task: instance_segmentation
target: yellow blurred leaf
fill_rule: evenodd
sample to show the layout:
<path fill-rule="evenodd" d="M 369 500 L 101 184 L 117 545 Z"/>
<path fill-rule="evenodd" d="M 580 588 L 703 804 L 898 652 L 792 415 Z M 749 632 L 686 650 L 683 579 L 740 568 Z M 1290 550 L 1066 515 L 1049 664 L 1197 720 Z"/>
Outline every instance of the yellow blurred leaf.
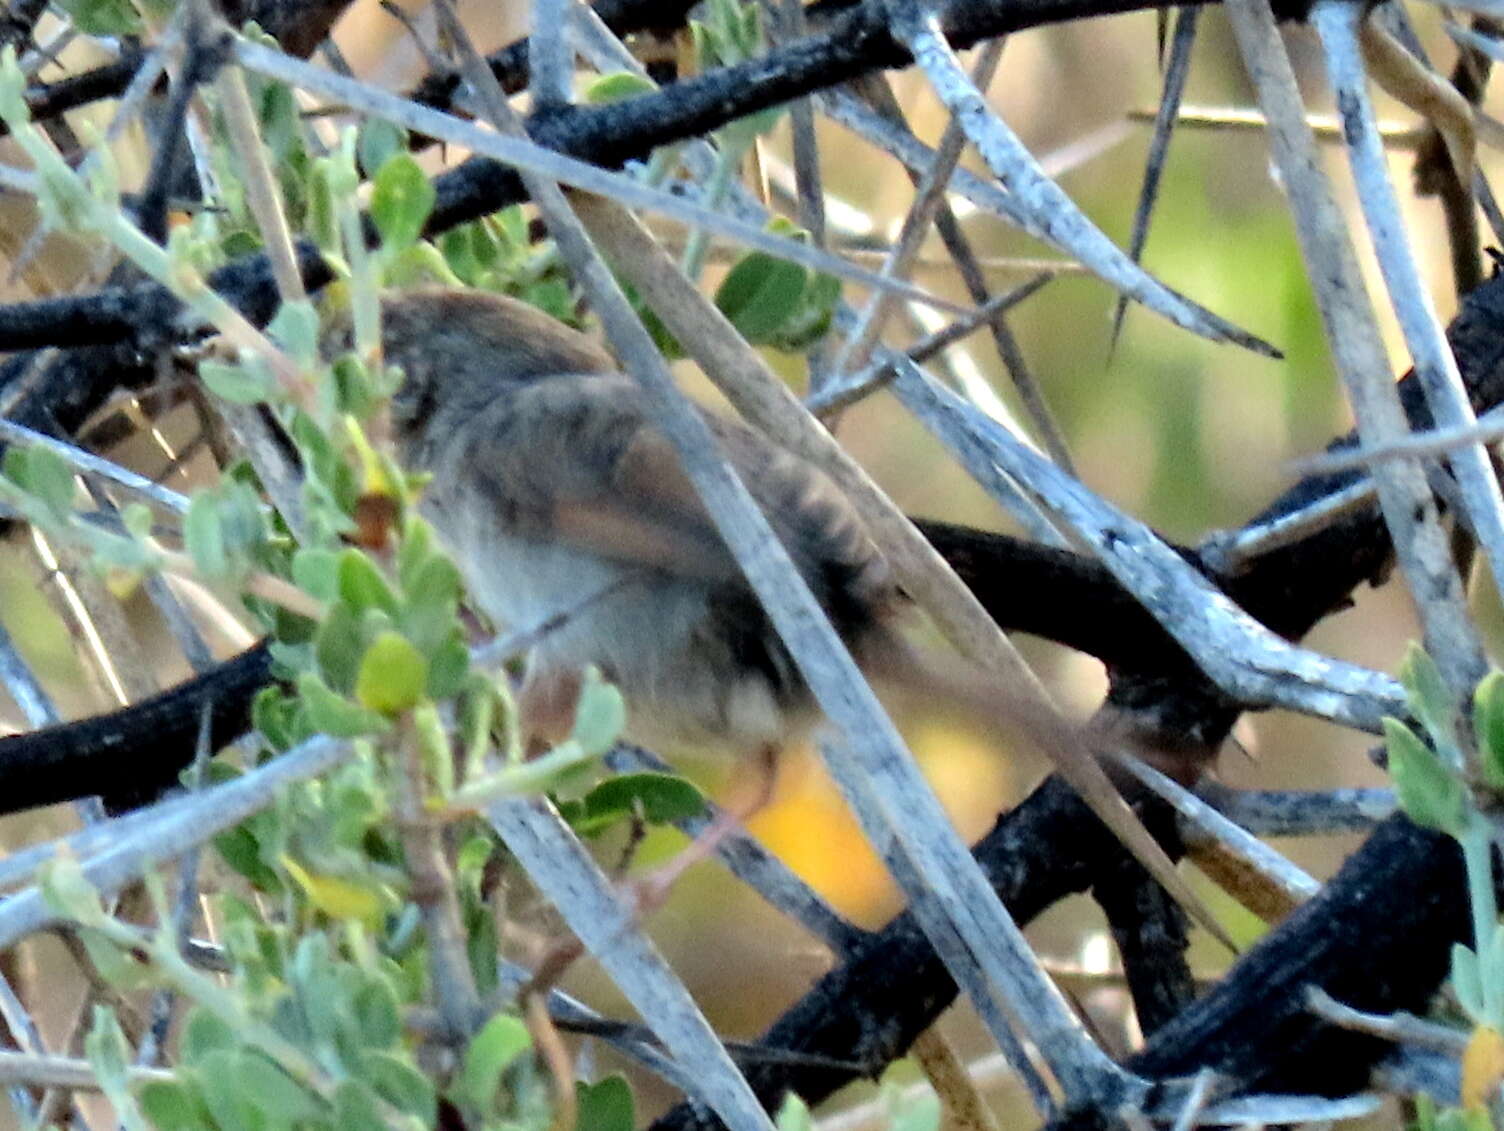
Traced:
<path fill-rule="evenodd" d="M 141 571 L 127 568 L 117 565 L 111 565 L 105 568 L 104 579 L 107 589 L 118 600 L 124 601 L 132 597 L 142 582 L 143 576 Z"/>
<path fill-rule="evenodd" d="M 282 856 L 282 866 L 317 909 L 332 918 L 370 923 L 378 919 L 383 912 L 384 901 L 379 889 L 340 877 L 310 873 L 290 857 Z"/>
<path fill-rule="evenodd" d="M 1492 1027 L 1480 1025 L 1474 1030 L 1463 1055 L 1460 1094 L 1464 1107 L 1483 1107 L 1504 1079 L 1504 1035 Z"/>

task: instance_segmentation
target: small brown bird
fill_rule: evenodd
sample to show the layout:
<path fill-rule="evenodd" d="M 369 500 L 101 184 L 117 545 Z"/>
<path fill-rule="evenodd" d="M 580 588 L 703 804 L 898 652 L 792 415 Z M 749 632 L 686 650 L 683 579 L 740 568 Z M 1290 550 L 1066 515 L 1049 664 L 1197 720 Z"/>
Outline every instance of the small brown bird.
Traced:
<path fill-rule="evenodd" d="M 427 288 L 383 300 L 385 357 L 407 376 L 392 405 L 392 431 L 409 466 L 433 473 L 422 506 L 456 557 L 476 605 L 498 622 L 519 630 L 562 619 L 530 653 L 520 703 L 524 731 L 533 741 L 558 741 L 571 729 L 583 669 L 592 664 L 620 689 L 627 705 L 627 737 L 666 753 L 717 752 L 759 759 L 762 792 L 742 817 L 768 800 L 775 754 L 805 737 L 820 717 L 813 694 L 718 533 L 668 440 L 653 424 L 643 394 L 598 344 L 524 303 L 482 292 Z M 1219 935 L 1221 931 L 1094 761 L 1103 737 L 1071 727 L 1052 710 L 958 662 L 910 647 L 899 629 L 911 604 L 850 501 L 819 469 L 737 421 L 706 412 L 704 418 L 837 631 L 877 691 L 899 690 L 966 707 L 1012 734 L 1024 734 L 1053 759 L 1091 807 L 1174 896 Z M 702 852 L 736 823 L 734 813 L 701 842 Z"/>
<path fill-rule="evenodd" d="M 562 628 L 547 635 L 530 656 L 520 706 L 532 734 L 554 740 L 569 731 L 581 669 L 592 663 L 624 693 L 630 738 L 655 748 L 765 755 L 800 738 L 820 715 L 790 655 L 722 542 L 668 440 L 651 423 L 639 388 L 593 340 L 519 301 L 481 292 L 428 289 L 391 296 L 383 305 L 385 360 L 403 367 L 407 380 L 392 404 L 393 433 L 408 464 L 433 473 L 424 509 L 456 556 L 477 605 L 496 621 L 522 629 L 575 609 Z M 707 412 L 706 419 L 839 633 L 866 670 L 883 673 L 908 649 L 893 627 L 907 603 L 858 516 L 821 472 L 740 423 Z"/>

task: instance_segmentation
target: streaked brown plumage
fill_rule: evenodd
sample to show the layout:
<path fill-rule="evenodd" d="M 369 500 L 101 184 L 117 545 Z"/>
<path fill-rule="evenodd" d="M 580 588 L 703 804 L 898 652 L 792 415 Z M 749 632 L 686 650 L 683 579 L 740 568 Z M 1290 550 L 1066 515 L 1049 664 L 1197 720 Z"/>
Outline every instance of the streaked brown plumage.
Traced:
<path fill-rule="evenodd" d="M 523 703 L 531 725 L 547 737 L 567 728 L 574 679 L 585 664 L 595 664 L 627 699 L 630 736 L 653 746 L 750 752 L 783 745 L 818 718 L 813 702 L 790 657 L 722 543 L 668 441 L 650 424 L 639 389 L 592 340 L 516 300 L 484 293 L 429 289 L 387 298 L 383 310 L 386 359 L 404 368 L 407 382 L 393 403 L 393 431 L 409 464 L 434 474 L 423 507 L 460 562 L 474 600 L 490 617 L 515 628 L 529 628 L 611 586 L 617 587 L 544 639 L 530 658 Z M 817 470 L 740 423 L 706 412 L 706 419 L 834 624 L 861 663 L 875 661 L 886 648 L 901 647 L 890 626 L 906 604 L 864 527 L 841 493 Z"/>
<path fill-rule="evenodd" d="M 665 752 L 716 752 L 755 756 L 769 769 L 774 754 L 802 737 L 820 716 L 810 691 L 712 523 L 668 440 L 653 426 L 641 390 L 594 341 L 520 302 L 481 292 L 429 289 L 396 294 L 382 303 L 386 360 L 403 367 L 407 380 L 393 402 L 393 430 L 408 464 L 433 473 L 422 504 L 464 572 L 474 601 L 497 622 L 522 630 L 571 613 L 532 650 L 522 696 L 524 726 L 538 740 L 562 739 L 571 726 L 581 671 L 592 663 L 622 691 L 628 710 L 627 736 Z M 912 650 L 896 629 L 908 602 L 854 508 L 821 471 L 740 423 L 705 411 L 705 419 L 857 662 L 877 686 L 899 686 L 977 710 L 1007 732 L 1023 732 L 1058 764 L 1094 810 L 1187 908 L 1220 935 L 1220 930 L 1094 762 L 1105 736 L 1072 729 L 1051 708 L 950 659 Z M 701 843 L 703 852 L 735 824 L 734 813 Z M 762 804 L 773 779 L 764 773 Z"/>

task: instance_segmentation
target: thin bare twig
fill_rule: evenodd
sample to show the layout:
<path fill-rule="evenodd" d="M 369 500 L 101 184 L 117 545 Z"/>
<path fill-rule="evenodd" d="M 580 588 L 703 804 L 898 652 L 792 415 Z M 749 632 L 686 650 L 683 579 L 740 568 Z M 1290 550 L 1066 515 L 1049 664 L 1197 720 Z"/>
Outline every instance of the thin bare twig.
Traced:
<path fill-rule="evenodd" d="M 1291 202 L 1299 242 L 1332 353 L 1366 443 L 1386 442 L 1408 432 L 1408 424 L 1393 384 L 1381 334 L 1342 219 L 1322 170 L 1293 72 L 1266 0 L 1228 0 L 1225 6 L 1269 126 L 1269 140 Z M 1400 564 L 1421 613 L 1427 648 L 1445 667 L 1451 687 L 1471 686 L 1484 670 L 1482 652 L 1466 612 L 1464 592 L 1425 477 L 1413 463 L 1400 462 L 1374 469 L 1380 502 Z"/>

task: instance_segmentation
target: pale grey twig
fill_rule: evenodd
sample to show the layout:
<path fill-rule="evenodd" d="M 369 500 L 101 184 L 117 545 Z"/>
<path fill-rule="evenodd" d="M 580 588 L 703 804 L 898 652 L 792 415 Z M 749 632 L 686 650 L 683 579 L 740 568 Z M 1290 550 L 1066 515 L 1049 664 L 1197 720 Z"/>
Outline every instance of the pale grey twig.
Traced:
<path fill-rule="evenodd" d="M 50 697 L 20 655 L 4 625 L 0 622 L 0 681 L 22 712 L 30 726 L 35 729 L 53 725 L 61 720 Z"/>
<path fill-rule="evenodd" d="M 911 204 L 882 269 L 884 276 L 907 279 L 912 269 L 913 260 L 928 233 L 967 141 L 966 134 L 958 118 L 953 115 L 937 144 L 934 162 L 921 177 Z M 885 292 L 875 292 L 861 311 L 833 365 L 835 373 L 844 374 L 868 362 L 873 346 L 879 339 L 891 307 L 891 297 Z M 1001 56 L 1006 39 L 998 38 L 986 43 L 973 67 L 972 80 L 979 90 L 985 90 L 990 84 Z"/>
<path fill-rule="evenodd" d="M 1320 1096 L 1271 1094 L 1236 1097 L 1209 1104 L 1200 1110 L 1195 1125 L 1211 1127 L 1234 1126 L 1260 1131 L 1272 1126 L 1317 1123 L 1333 1123 L 1372 1115 L 1384 1106 L 1380 1095 L 1366 1092 L 1335 1099 Z M 1185 1108 L 1173 1106 L 1167 1101 L 1149 1112 L 1158 1122 L 1175 1118 Z"/>
<path fill-rule="evenodd" d="M 664 1052 L 660 1045 L 634 1034 L 620 1034 L 602 1037 L 607 1041 L 687 1096 L 695 1093 L 693 1078 L 686 1069 Z M 550 1016 L 561 1023 L 582 1022 L 587 1023 L 604 1020 L 601 1015 L 565 992 L 555 988 L 548 991 L 546 1001 Z M 514 1000 L 519 992 L 532 978 L 532 972 L 515 963 L 503 960 L 499 963 L 497 992 L 493 1000 L 504 1001 Z"/>
<path fill-rule="evenodd" d="M 85 475 L 99 477 L 120 486 L 133 495 L 176 514 L 186 514 L 189 504 L 187 497 L 117 464 L 78 447 L 8 420 L 0 419 L 0 440 L 45 448 Z"/>
<path fill-rule="evenodd" d="M 1366 831 L 1395 811 L 1396 803 L 1393 791 L 1386 788 L 1350 788 L 1315 791 L 1253 790 L 1233 789 L 1208 780 L 1197 787 L 1196 794 L 1209 805 L 1240 827 L 1259 837 L 1314 836 Z"/>
<path fill-rule="evenodd" d="M 1200 798 L 1138 758 L 1130 756 L 1117 759 L 1119 765 L 1174 808 L 1192 835 L 1216 844 L 1247 864 L 1288 898 L 1292 904 L 1299 904 L 1313 897 L 1321 888 L 1314 878 Z"/>
<path fill-rule="evenodd" d="M 812 99 L 805 97 L 796 100 L 789 106 L 792 138 L 792 153 L 798 211 L 801 225 L 810 232 L 812 241 L 819 246 L 826 246 L 826 212 Z M 779 11 L 783 18 L 779 21 L 781 37 L 789 42 L 805 34 L 807 23 L 802 0 L 781 0 Z"/>
<path fill-rule="evenodd" d="M 624 902 L 547 800 L 514 798 L 491 805 L 487 816 L 513 855 L 662 1042 L 682 1070 L 680 1082 L 689 1086 L 687 1094 L 711 1108 L 731 1131 L 770 1131 L 773 1125 L 702 1013 L 662 956 L 637 926 L 635 909 Z"/>
<path fill-rule="evenodd" d="M 0 1016 L 22 1055 L 44 1054 L 45 1045 L 35 1022 L 6 977 L 0 973 Z M 25 1126 L 38 1126 L 39 1106 L 29 1090 L 18 1085 L 12 1085 L 6 1089 L 8 1101 Z"/>
<path fill-rule="evenodd" d="M 1264 117 L 1258 110 L 1241 107 L 1182 106 L 1175 117 L 1176 127 L 1183 129 L 1240 132 L 1262 132 L 1268 127 Z M 1398 150 L 1412 150 L 1418 146 L 1424 134 L 1424 128 L 1401 122 L 1379 122 L 1378 130 L 1386 145 Z M 1342 139 L 1341 123 L 1335 115 L 1310 113 L 1304 117 L 1317 140 L 1330 143 L 1340 143 Z M 1126 112 L 1130 121 L 1155 122 L 1161 110 L 1133 108 Z"/>
<path fill-rule="evenodd" d="M 1031 228 L 1054 245 L 1074 256 L 1119 290 L 1178 325 L 1211 340 L 1232 342 L 1269 357 L 1278 353 L 1264 341 L 1186 299 L 1144 272 L 1090 222 L 1065 192 L 1050 180 L 1018 139 L 990 109 L 962 69 L 942 31 L 934 11 L 911 0 L 885 0 L 894 37 L 904 44 L 976 149 L 1021 210 L 1032 216 Z"/>
<path fill-rule="evenodd" d="M 1374 481 L 1365 477 L 1334 491 L 1319 496 L 1306 505 L 1229 532 L 1217 532 L 1207 536 L 1197 548 L 1197 552 L 1208 566 L 1222 576 L 1235 576 L 1243 572 L 1252 560 L 1262 555 L 1295 543 L 1374 502 L 1376 490 Z"/>
<path fill-rule="evenodd" d="M 716 855 L 731 873 L 752 888 L 773 907 L 823 941 L 836 955 L 850 955 L 869 934 L 844 918 L 779 859 L 746 833 L 738 832 L 725 837 L 716 847 Z M 620 744 L 605 756 L 606 766 L 618 773 L 649 771 L 663 773 L 674 771 L 652 752 L 627 744 Z M 705 813 L 675 822 L 675 826 L 693 840 L 710 827 L 721 813 L 707 798 Z"/>
<path fill-rule="evenodd" d="M 135 810 L 86 827 L 63 837 L 18 849 L 0 858 L 0 891 L 12 889 L 28 881 L 50 860 L 63 853 L 80 858 L 103 850 L 112 843 L 164 818 L 178 805 L 186 803 L 190 798 L 174 795 L 146 809 Z"/>
<path fill-rule="evenodd" d="M 1412 1095 L 1424 1092 L 1441 1104 L 1457 1105 L 1460 1101 L 1460 1062 L 1458 1058 L 1413 1046 L 1400 1046 L 1390 1056 L 1376 1065 L 1373 1071 L 1373 1085 L 1392 1095 Z"/>
<path fill-rule="evenodd" d="M 999 313 L 986 322 L 994 344 L 1039 440 L 1056 463 L 1075 474 L 1075 469 L 1066 439 L 1004 315 Z M 984 306 L 990 301 L 990 290 L 982 261 L 976 254 L 950 202 L 943 196 L 936 207 L 935 228 L 958 278 L 973 301 Z M 907 126 L 903 110 L 886 76 L 874 75 L 854 87 L 880 113 L 902 128 Z M 915 170 L 905 169 L 917 187 L 923 178 Z M 912 319 L 919 319 L 922 312 L 911 306 L 908 311 Z M 838 313 L 838 323 L 845 327 L 845 313 Z M 917 252 L 914 258 L 916 264 L 924 258 Z M 1080 264 L 1072 264 L 1078 270 L 1083 270 Z"/>
<path fill-rule="evenodd" d="M 25 1085 L 81 1091 L 97 1091 L 101 1088 L 93 1065 L 86 1060 L 67 1057 L 20 1052 L 0 1051 L 0 1086 Z M 163 1069 L 135 1066 L 125 1068 L 127 1082 L 136 1086 L 151 1082 L 173 1083 L 178 1077 L 174 1072 Z"/>
<path fill-rule="evenodd" d="M 1209 1068 L 1204 1068 L 1195 1075 L 1190 1091 L 1172 1125 L 1172 1131 L 1190 1131 L 1203 1122 L 1202 1117 L 1212 1092 L 1218 1081 L 1216 1072 Z"/>
<path fill-rule="evenodd" d="M 1194 45 L 1200 8 L 1188 5 L 1177 9 L 1168 60 L 1164 70 L 1162 94 L 1156 115 L 1142 183 L 1135 209 L 1127 254 L 1134 263 L 1140 262 L 1160 184 L 1170 141 L 1177 122 L 1190 66 L 1191 51 Z M 1120 294 L 1114 308 L 1111 342 L 1114 349 L 1119 338 L 1127 309 L 1127 297 Z"/>
<path fill-rule="evenodd" d="M 1450 457 L 1453 451 L 1465 445 L 1494 444 L 1504 439 L 1504 404 L 1490 409 L 1470 424 L 1433 428 L 1393 438 L 1379 445 L 1347 448 L 1322 453 L 1299 461 L 1294 468 L 1303 475 L 1329 474 L 1400 458 Z"/>
<path fill-rule="evenodd" d="M 462 147 L 518 169 L 661 214 L 672 220 L 709 231 L 781 258 L 867 286 L 893 290 L 906 298 L 956 314 L 970 314 L 970 309 L 905 283 L 894 281 L 812 246 L 772 234 L 724 214 L 642 184 L 622 174 L 611 172 L 537 145 L 521 137 L 502 135 L 371 86 L 294 58 L 282 52 L 237 38 L 232 49 L 236 61 L 248 69 L 342 102 L 369 115 L 389 120 L 410 130 Z"/>
<path fill-rule="evenodd" d="M 164 925 L 180 951 L 186 951 L 190 942 L 190 928 L 199 891 L 199 870 L 202 850 L 197 846 L 184 854 L 178 864 L 178 887 L 171 906 L 169 923 Z M 136 1065 L 146 1067 L 155 1065 L 165 1050 L 177 1000 L 176 991 L 164 985 L 155 991 L 148 1009 L 149 1022 L 137 1048 Z M 206 701 L 200 709 L 200 724 L 193 761 L 186 776 L 186 788 L 192 794 L 202 789 L 207 765 L 213 754 L 211 740 L 212 704 Z"/>
<path fill-rule="evenodd" d="M 1391 677 L 1290 645 L 1249 616 L 1141 522 L 1117 510 L 906 359 L 899 359 L 900 375 L 893 388 L 905 405 L 952 450 L 977 482 L 988 488 L 1000 471 L 1027 490 L 1109 569 L 1194 659 L 1209 678 L 1226 693 L 1249 705 L 1276 705 L 1376 732 L 1384 715 L 1404 716 L 1404 694 Z"/>
<path fill-rule="evenodd" d="M 1450 0 L 1446 8 L 1459 9 L 1480 15 L 1492 17 L 1496 19 L 1504 19 L 1504 0 Z"/>
<path fill-rule="evenodd" d="M 1267 0 L 1229 0 L 1225 5 L 1243 58 L 1269 126 L 1267 135 L 1290 202 L 1298 240 L 1336 368 L 1347 390 L 1364 444 L 1374 445 L 1408 433 L 1408 423 L 1393 382 L 1380 330 L 1340 213 L 1320 164 L 1320 157 L 1306 122 L 1299 89 Z M 1466 608 L 1465 594 L 1425 476 L 1414 463 L 1401 461 L 1373 469 L 1382 509 L 1400 565 L 1422 617 L 1426 648 L 1443 667 L 1450 687 L 1471 687 L 1485 670 L 1482 652 Z"/>
<path fill-rule="evenodd" d="M 1380 1014 L 1359 1010 L 1338 1001 L 1319 986 L 1311 985 L 1306 988 L 1306 1003 L 1311 1012 L 1339 1027 L 1380 1037 L 1399 1044 L 1409 1044 L 1459 1057 L 1468 1046 L 1469 1034 L 1466 1030 L 1425 1020 L 1408 1013 Z"/>
<path fill-rule="evenodd" d="M 1037 1110 L 1048 1119 L 1056 1110 L 1054 1097 L 1038 1071 L 997 995 L 972 991 L 972 986 L 987 984 L 989 975 L 974 951 L 956 931 L 950 928 L 945 907 L 934 904 L 934 897 L 903 846 L 896 838 L 878 840 L 867 835 L 890 873 L 908 897 L 910 912 L 923 922 L 927 919 L 937 925 L 925 927 L 928 938 L 959 985 L 967 988 L 973 1005 L 1004 1057 L 1023 1084 Z M 849 779 L 852 761 L 839 735 L 819 743 L 821 754 L 864 829 L 880 827 L 885 817 L 868 791 Z M 1040 1044 L 1031 1030 L 1024 1028 L 1027 1039 L 1033 1040 L 1047 1066 L 1059 1077 L 1059 1062 L 1071 1053 L 1068 1042 L 1054 1037 L 1054 1048 Z M 1046 975 L 1041 963 L 1031 952 L 1008 956 L 1010 965 L 1027 968 L 1027 976 Z"/>
<path fill-rule="evenodd" d="M 301 302 L 307 297 L 279 187 L 269 165 L 243 73 L 238 67 L 221 68 L 215 83 L 227 138 L 240 166 L 246 202 L 259 230 L 281 301 L 285 303 Z"/>
<path fill-rule="evenodd" d="M 1055 276 L 1047 273 L 1040 273 L 1021 285 L 994 296 L 969 316 L 955 320 L 910 346 L 903 352 L 912 360 L 922 363 L 975 331 L 998 315 L 1033 295 Z M 856 403 L 889 384 L 896 374 L 894 367 L 880 358 L 846 378 L 822 388 L 806 399 L 806 407 L 818 416 L 823 416 Z"/>
<path fill-rule="evenodd" d="M 697 1094 L 734 1131 L 767 1131 L 772 1126 L 756 1097 L 682 984 L 637 927 L 634 910 L 623 904 L 565 823 L 546 802 L 500 801 L 487 814 L 519 861 L 671 1052 L 695 1080 Z M 705 422 L 677 398 L 663 359 L 581 227 L 558 184 L 531 168 L 519 170 L 528 194 L 542 212 L 561 255 L 596 310 L 627 371 L 639 381 L 671 437 L 678 441 L 683 416 L 689 416 L 704 434 L 702 442 L 713 447 Z M 509 141 L 522 134 L 521 123 L 466 34 L 448 0 L 439 0 L 437 12 L 459 55 L 462 72 L 493 127 Z M 680 420 L 673 420 L 664 403 L 680 409 Z M 697 469 L 692 459 L 684 460 L 693 478 Z M 790 564 L 786 572 L 798 582 Z"/>
<path fill-rule="evenodd" d="M 528 41 L 529 90 L 534 107 L 542 109 L 567 105 L 571 101 L 573 70 L 573 53 L 569 43 L 569 10 L 573 5 L 572 0 L 531 0 L 531 19 Z"/>
<path fill-rule="evenodd" d="M 1358 32 L 1365 13 L 1348 4 L 1324 0 L 1313 8 L 1311 18 L 1322 44 L 1330 81 L 1340 105 L 1351 168 L 1373 246 L 1399 324 L 1414 362 L 1414 371 L 1438 426 L 1448 428 L 1474 427 L 1477 422 L 1458 368 L 1429 293 L 1420 276 L 1394 187 L 1388 175 L 1386 158 L 1369 97 Z M 1486 451 L 1477 443 L 1452 451 L 1450 461 L 1471 528 L 1499 586 L 1504 584 L 1504 497 Z M 1473 683 L 1453 685 L 1459 692 Z"/>
<path fill-rule="evenodd" d="M 85 878 L 102 893 L 110 894 L 138 879 L 149 870 L 188 851 L 272 803 L 288 785 L 327 773 L 351 755 L 350 743 L 317 735 L 274 760 L 233 780 L 176 801 L 142 810 L 128 833 L 108 838 L 99 852 L 81 861 Z M 38 888 L 32 885 L 0 901 L 0 950 L 6 949 L 28 935 L 57 921 Z"/>

